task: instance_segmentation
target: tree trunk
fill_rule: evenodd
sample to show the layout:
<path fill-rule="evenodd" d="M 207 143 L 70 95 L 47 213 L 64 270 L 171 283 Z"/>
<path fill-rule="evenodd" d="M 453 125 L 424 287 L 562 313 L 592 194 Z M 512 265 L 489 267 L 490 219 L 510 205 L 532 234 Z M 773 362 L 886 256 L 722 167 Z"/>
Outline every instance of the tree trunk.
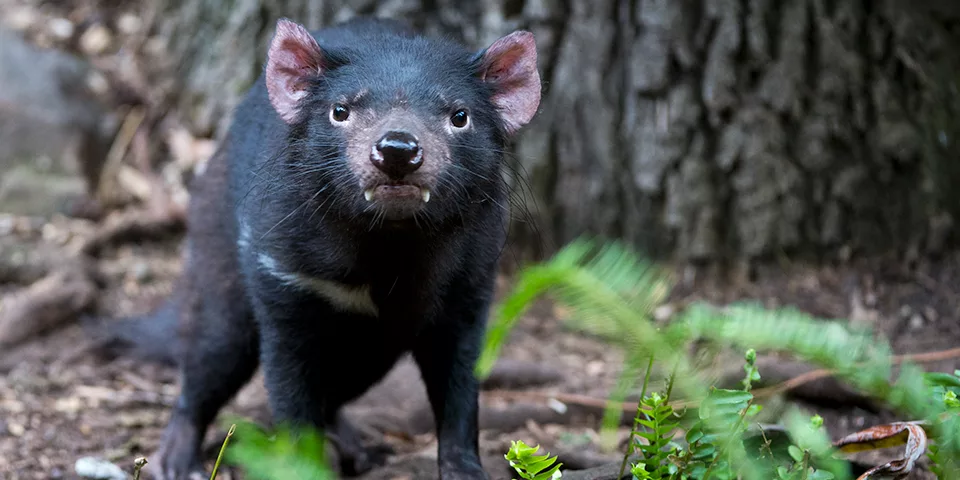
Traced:
<path fill-rule="evenodd" d="M 546 253 L 582 234 L 622 239 L 648 252 L 686 260 L 709 260 L 898 249 L 921 242 L 942 242 L 950 217 L 960 212 L 949 192 L 960 178 L 956 164 L 956 85 L 946 89 L 947 54 L 958 16 L 955 1 L 912 1 L 903 8 L 893 0 L 494 0 L 467 2 L 451 0 L 332 0 L 184 0 L 170 3 L 157 18 L 160 32 L 173 38 L 170 51 L 181 67 L 179 104 L 197 130 L 221 134 L 240 95 L 258 75 L 276 17 L 288 16 L 312 28 L 361 14 L 405 17 L 432 34 L 449 34 L 479 48 L 514 28 L 526 28 L 536 33 L 545 88 L 540 116 L 516 140 L 512 180 L 532 219 L 515 208 L 514 239 L 525 252 Z"/>

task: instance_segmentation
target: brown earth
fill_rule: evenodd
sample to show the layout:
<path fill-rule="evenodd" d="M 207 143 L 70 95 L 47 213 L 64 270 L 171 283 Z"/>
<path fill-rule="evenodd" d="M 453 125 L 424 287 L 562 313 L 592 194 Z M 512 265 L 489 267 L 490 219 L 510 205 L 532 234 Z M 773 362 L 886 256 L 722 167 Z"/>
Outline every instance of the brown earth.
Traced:
<path fill-rule="evenodd" d="M 118 116 L 143 127 L 117 135 L 121 159 L 108 166 L 100 193 L 107 205 L 74 205 L 74 213 L 93 218 L 86 220 L 55 215 L 50 219 L 0 215 L 0 479 L 78 478 L 73 467 L 78 459 L 90 456 L 105 459 L 130 472 L 135 458 L 153 453 L 177 390 L 175 370 L 122 358 L 110 361 L 93 356 L 77 312 L 113 317 L 146 311 L 169 290 L 179 267 L 183 183 L 210 153 L 211 141 L 191 137 L 167 108 L 154 78 L 143 73 L 143 65 L 156 63 L 130 54 L 151 45 L 138 26 L 146 25 L 133 3 L 107 8 L 96 1 L 59 2 L 4 0 L 0 20 L 26 33 L 32 43 L 76 52 L 91 60 L 107 79 Z M 871 326 L 891 342 L 896 353 L 923 353 L 960 347 L 960 253 L 936 259 L 873 259 L 816 268 L 793 264 L 768 265 L 721 282 L 716 275 L 687 268 L 677 271 L 682 282 L 670 302 L 673 307 L 698 298 L 721 304 L 740 299 L 757 299 L 769 306 L 792 305 L 821 317 L 844 318 Z M 511 478 L 503 455 L 512 440 L 520 439 L 558 454 L 568 468 L 587 468 L 618 460 L 619 454 L 599 449 L 599 408 L 620 369 L 621 353 L 598 340 L 564 329 L 554 308 L 544 303 L 531 311 L 512 335 L 497 377 L 486 386 L 482 399 L 482 446 L 486 465 L 494 478 Z M 351 408 L 351 414 L 387 439 L 398 452 L 389 465 L 363 477 L 369 480 L 434 478 L 435 444 L 418 374 L 405 362 L 382 384 Z M 870 425 L 900 419 L 835 384 L 820 382 L 797 390 L 785 398 L 823 416 L 833 438 Z M 266 420 L 264 393 L 258 376 L 222 414 Z M 810 368 L 773 357 L 764 357 L 761 367 L 765 382 L 785 380 Z M 960 361 L 950 358 L 924 364 L 927 369 L 948 372 L 960 367 Z M 885 451 L 856 458 L 867 464 L 894 459 L 900 451 Z M 740 359 L 733 353 L 716 370 L 740 375 Z M 212 456 L 226 430 L 222 424 L 207 437 Z M 784 398 L 769 399 L 769 411 L 782 407 Z M 90 263 L 75 261 L 77 252 L 89 254 Z M 241 478 L 228 470 L 220 478 Z M 31 290 L 26 298 L 7 295 Z M 46 328 L 35 331 L 41 317 Z"/>
<path fill-rule="evenodd" d="M 86 350 L 88 339 L 81 325 L 72 322 L 0 353 L 0 477 L 14 479 L 78 478 L 72 469 L 77 458 L 92 456 L 112 461 L 130 471 L 135 457 L 152 454 L 177 390 L 175 370 L 125 359 L 103 360 Z M 564 329 L 546 302 L 531 311 L 511 337 L 501 368 L 483 393 L 482 444 L 487 467 L 496 478 L 511 478 L 502 457 L 512 438 L 543 445 L 573 469 L 591 467 L 617 459 L 616 452 L 602 453 L 599 448 L 597 403 L 605 397 L 619 369 L 620 354 L 598 340 Z M 670 306 L 701 298 L 719 303 L 742 299 L 758 299 L 768 306 L 793 305 L 818 316 L 870 323 L 901 353 L 921 353 L 960 346 L 960 301 L 952 288 L 960 278 L 960 254 L 933 261 L 924 259 L 909 269 L 903 261 L 863 261 L 850 266 L 813 269 L 797 266 L 764 267 L 720 288 L 717 281 L 693 279 L 677 289 Z M 427 478 L 434 472 L 432 426 L 416 369 L 403 361 L 388 379 L 351 408 L 351 413 L 377 432 L 383 432 L 398 453 L 389 466 L 363 477 L 368 479 Z M 179 235 L 149 237 L 103 249 L 97 263 L 102 282 L 94 314 L 112 316 L 144 312 L 168 291 L 178 268 Z M 898 418 L 829 388 L 796 394 L 790 399 L 825 417 L 834 438 L 870 425 Z M 51 223 L 14 221 L 19 227 L 5 236 L 37 251 L 58 251 L 49 246 L 97 229 L 95 222 L 57 217 Z M 258 376 L 223 413 L 267 421 L 264 392 Z M 767 379 L 799 373 L 780 361 L 764 362 Z M 956 358 L 925 364 L 928 369 L 948 372 L 960 367 Z M 220 426 L 207 437 L 213 455 L 226 429 Z M 566 401 L 567 411 L 553 410 L 547 400 L 552 394 Z M 891 460 L 897 451 L 864 456 L 863 461 Z M 727 368 L 739 369 L 739 362 L 732 356 Z M 228 471 L 220 478 L 238 478 Z"/>

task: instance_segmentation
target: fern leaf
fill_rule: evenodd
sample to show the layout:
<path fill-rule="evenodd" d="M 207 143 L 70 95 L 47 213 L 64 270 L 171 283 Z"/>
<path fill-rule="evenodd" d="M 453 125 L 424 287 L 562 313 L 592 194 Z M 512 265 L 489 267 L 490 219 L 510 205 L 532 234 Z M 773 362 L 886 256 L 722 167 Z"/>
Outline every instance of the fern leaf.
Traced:
<path fill-rule="evenodd" d="M 556 463 L 557 457 L 555 456 L 551 457 L 548 453 L 544 455 L 534 455 L 539 449 L 539 445 L 531 447 L 527 445 L 522 441 L 512 441 L 511 446 L 505 457 L 511 467 L 525 480 L 553 480 L 561 478 L 560 468 L 563 463 Z"/>

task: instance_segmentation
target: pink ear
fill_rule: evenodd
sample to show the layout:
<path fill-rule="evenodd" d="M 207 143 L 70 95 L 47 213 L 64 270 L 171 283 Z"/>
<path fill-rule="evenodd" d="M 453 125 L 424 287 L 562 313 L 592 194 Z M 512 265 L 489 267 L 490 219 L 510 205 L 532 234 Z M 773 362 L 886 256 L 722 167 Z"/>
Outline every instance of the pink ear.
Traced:
<path fill-rule="evenodd" d="M 299 100 L 307 94 L 308 85 L 307 80 L 311 74 L 320 74 L 323 70 L 323 52 L 315 39 L 303 26 L 282 17 L 277 23 L 275 35 L 269 48 L 265 76 L 267 91 L 271 104 L 285 122 L 292 123 L 297 117 Z"/>
<path fill-rule="evenodd" d="M 484 81 L 492 83 L 496 89 L 492 99 L 499 110 L 509 135 L 513 134 L 533 118 L 539 105 L 541 93 L 540 77 L 537 68 L 537 53 L 533 34 L 527 31 L 516 31 L 501 38 L 488 47 L 483 55 L 481 77 Z"/>

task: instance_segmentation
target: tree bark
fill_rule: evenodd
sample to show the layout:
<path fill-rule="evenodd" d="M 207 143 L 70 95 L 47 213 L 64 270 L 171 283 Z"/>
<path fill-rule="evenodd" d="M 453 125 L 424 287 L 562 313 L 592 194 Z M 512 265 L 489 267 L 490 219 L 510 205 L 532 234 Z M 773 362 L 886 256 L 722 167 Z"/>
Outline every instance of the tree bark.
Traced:
<path fill-rule="evenodd" d="M 942 241 L 960 207 L 946 191 L 960 179 L 960 169 L 942 167 L 956 158 L 954 115 L 930 115 L 931 109 L 960 106 L 956 92 L 932 66 L 947 64 L 959 10 L 950 1 L 854 0 L 488 0 L 473 2 L 446 0 L 329 0 L 182 0 L 161 7 L 157 28 L 171 39 L 170 52 L 180 65 L 179 104 L 197 131 L 221 134 L 239 97 L 259 73 L 276 18 L 284 15 L 314 28 L 358 14 L 405 17 L 430 34 L 448 34 L 480 49 L 512 29 L 527 28 L 536 34 L 545 89 L 540 116 L 516 139 L 509 177 L 527 211 L 514 209 L 513 237 L 520 250 L 539 256 L 582 234 L 621 239 L 649 253 L 690 261 L 886 250 Z"/>

